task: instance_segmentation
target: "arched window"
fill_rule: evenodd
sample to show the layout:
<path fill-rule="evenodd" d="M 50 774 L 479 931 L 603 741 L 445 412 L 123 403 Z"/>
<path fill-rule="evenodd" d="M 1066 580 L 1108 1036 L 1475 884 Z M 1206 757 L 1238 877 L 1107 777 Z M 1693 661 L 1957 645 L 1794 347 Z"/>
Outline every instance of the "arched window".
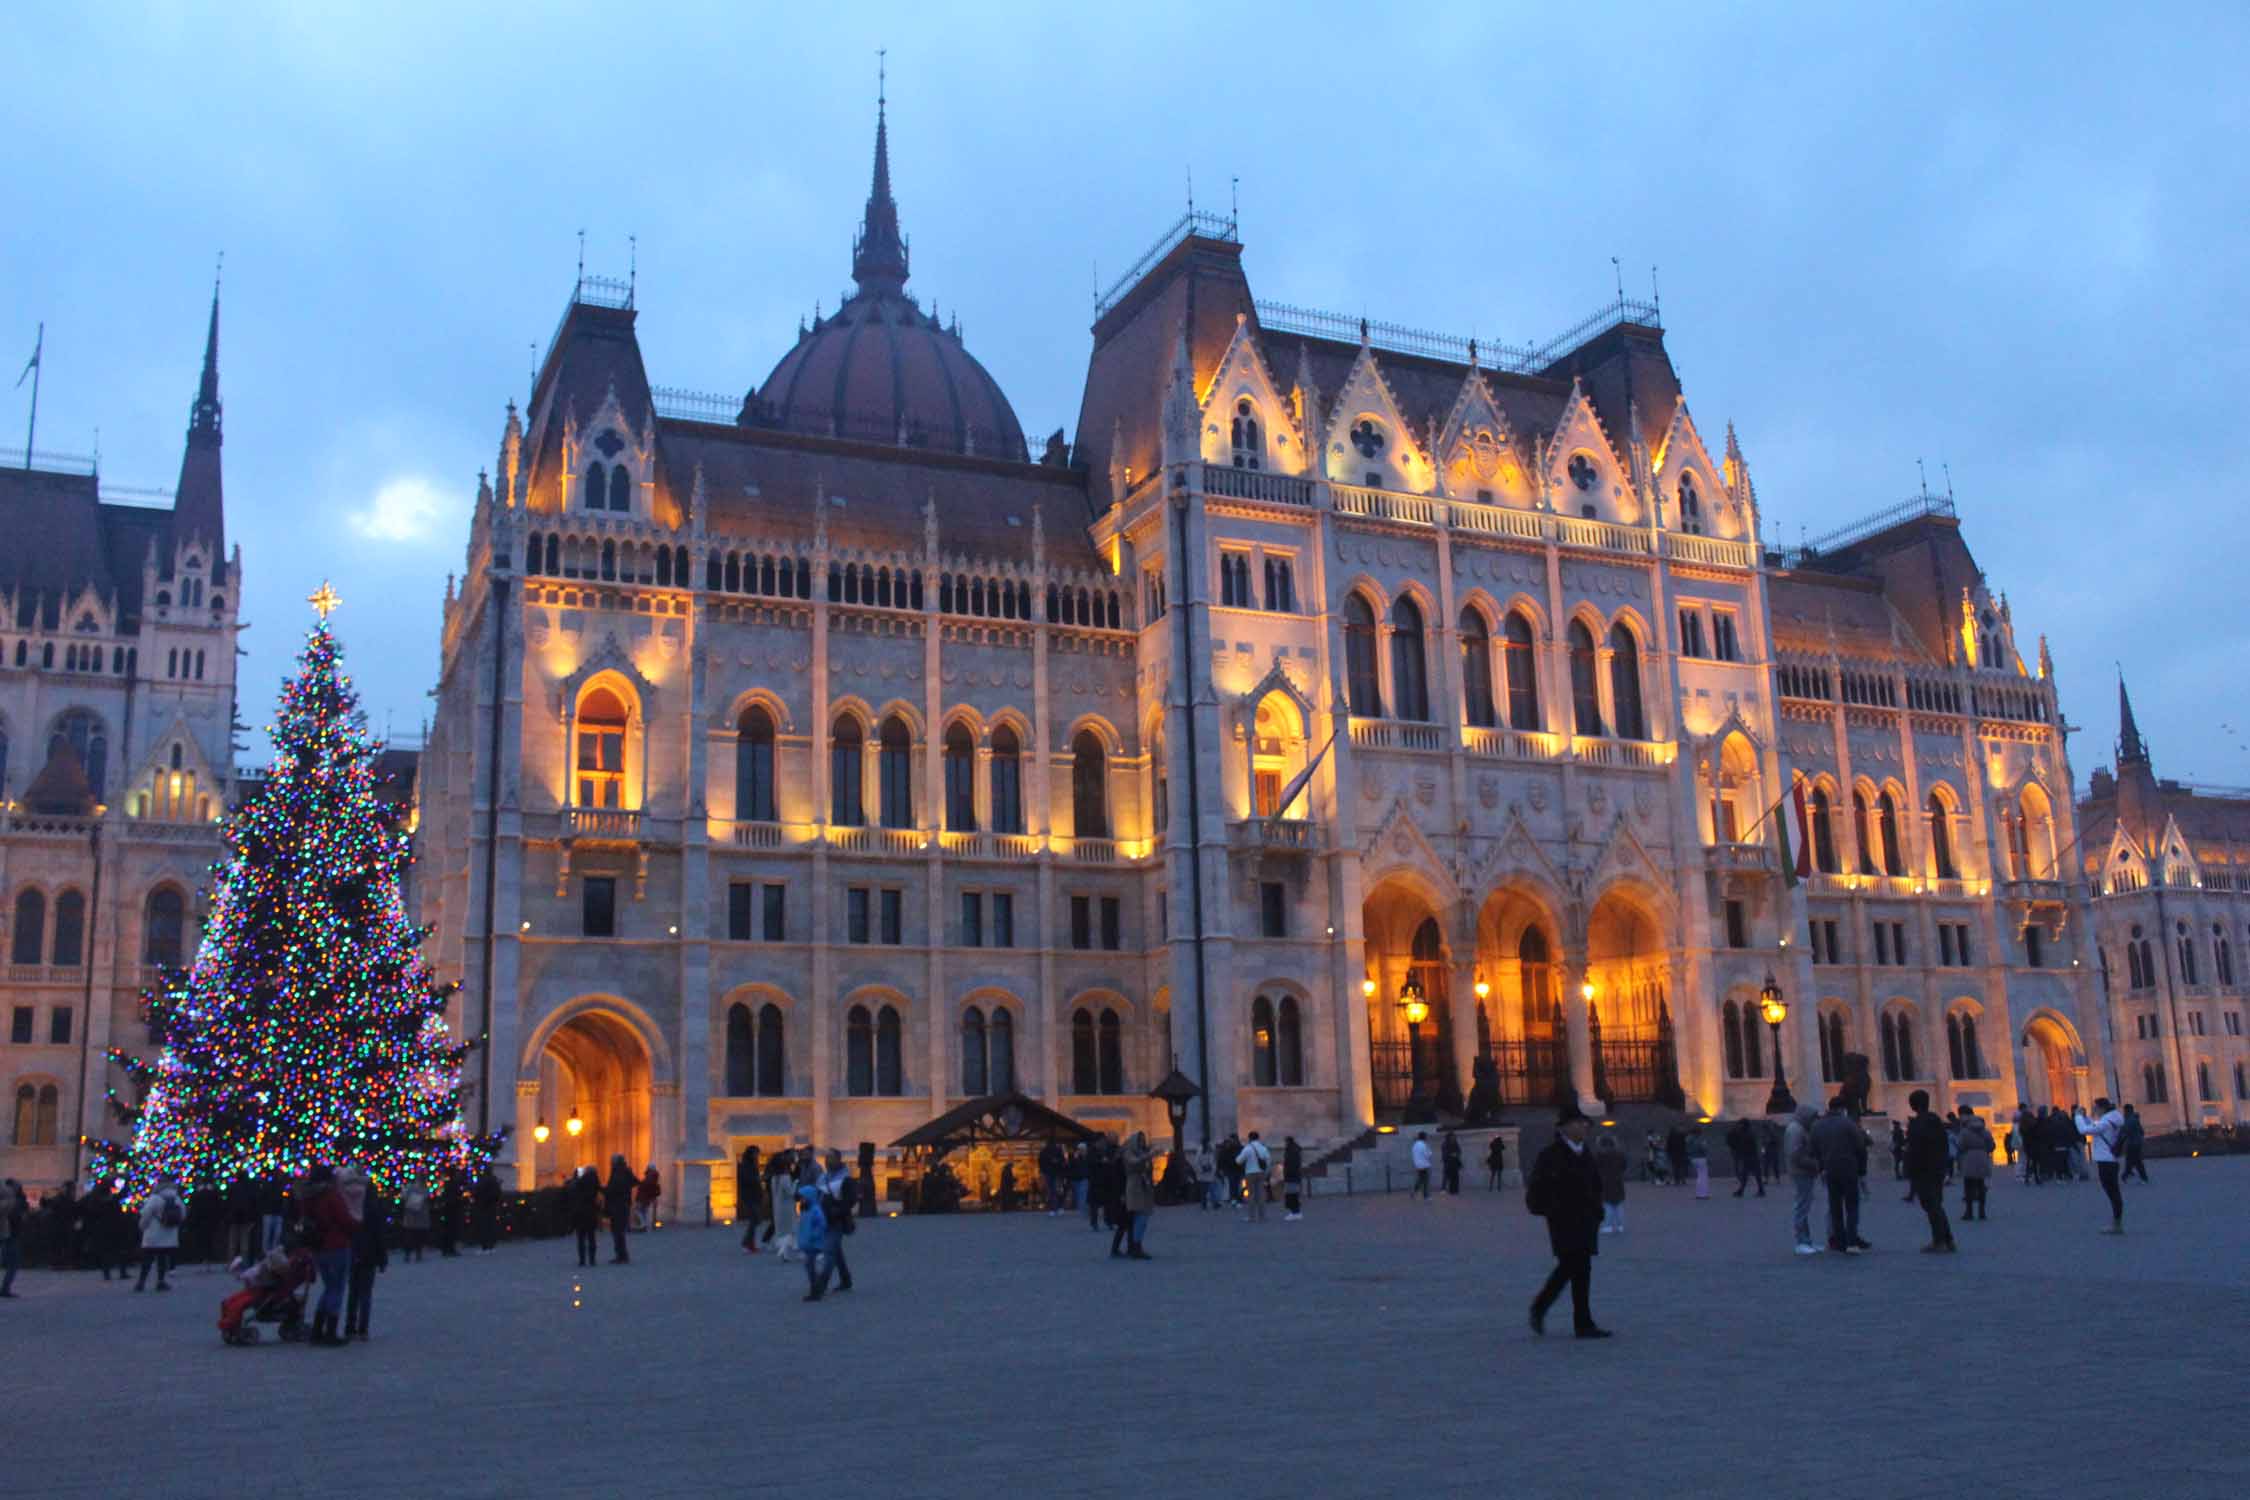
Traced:
<path fill-rule="evenodd" d="M 754 1027 L 749 1007 L 737 1002 L 729 1008 L 726 1020 L 725 1045 L 725 1094 L 730 1097 L 743 1097 L 753 1094 L 756 1080 L 754 1037 Z"/>
<path fill-rule="evenodd" d="M 13 1144 L 19 1147 L 54 1146 L 59 1114 L 59 1089 L 53 1084 L 38 1086 L 24 1081 L 16 1090 L 13 1126 Z"/>
<path fill-rule="evenodd" d="M 2156 973 L 2153 961 L 2153 949 L 2151 941 L 2140 936 L 2140 930 L 2137 926 L 2132 930 L 2137 941 L 2134 945 L 2139 962 L 2143 988 L 2154 988 L 2156 983 Z"/>
<path fill-rule="evenodd" d="M 1248 398 L 1238 400 L 1231 428 L 1232 465 L 1237 468 L 1259 469 L 1262 450 L 1260 428 L 1255 416 L 1255 409 Z"/>
<path fill-rule="evenodd" d="M 1082 1009 L 1075 1012 L 1072 1019 L 1072 1093 L 1089 1096 L 1099 1092 L 1099 1064 L 1094 1016 Z"/>
<path fill-rule="evenodd" d="M 144 964 L 151 966 L 177 969 L 182 966 L 184 939 L 184 902 L 179 889 L 162 885 L 148 895 L 144 911 Z"/>
<path fill-rule="evenodd" d="M 987 1046 L 989 1061 L 990 1091 L 996 1095 L 1012 1094 L 1016 1088 L 1014 1069 L 1012 1013 L 1005 1007 L 995 1005 L 990 1017 L 987 1032 Z"/>
<path fill-rule="evenodd" d="M 1477 727 L 1492 727 L 1496 722 L 1492 683 L 1490 640 L 1483 615 L 1474 608 L 1464 608 L 1459 623 L 1464 691 L 1464 715 L 1468 724 Z"/>
<path fill-rule="evenodd" d="M 1412 599 L 1401 598 L 1395 602 L 1391 614 L 1391 648 L 1394 706 L 1396 718 L 1425 722 L 1430 718 L 1423 615 Z"/>
<path fill-rule="evenodd" d="M 910 828 L 914 821 L 913 762 L 910 736 L 904 721 L 895 714 L 884 721 L 880 731 L 879 764 L 880 813 L 882 825 L 889 828 Z"/>
<path fill-rule="evenodd" d="M 1732 1080 L 1746 1077 L 1740 1013 L 1735 1001 L 1728 1000 L 1722 1006 L 1722 1038 L 1727 1076 Z"/>
<path fill-rule="evenodd" d="M 850 1008 L 847 1017 L 847 1069 L 846 1092 L 853 1097 L 871 1097 L 874 1093 L 874 1028 L 872 1018 L 866 1007 L 857 1005 Z"/>
<path fill-rule="evenodd" d="M 1099 1059 L 1101 1092 L 1105 1094 L 1120 1094 L 1124 1092 L 1124 1076 L 1121 1021 L 1115 1009 L 1103 1008 L 1098 1023 Z"/>
<path fill-rule="evenodd" d="M 1273 1087 L 1276 1082 L 1276 1056 L 1277 1042 L 1274 1006 L 1268 997 L 1261 994 L 1254 998 L 1251 1017 L 1253 1069 L 1253 1085 L 1257 1087 Z"/>
<path fill-rule="evenodd" d="M 1073 741 L 1072 777 L 1074 836 L 1080 838 L 1108 838 L 1106 806 L 1106 756 L 1099 736 L 1089 728 L 1080 731 Z"/>
<path fill-rule="evenodd" d="M 37 965 L 43 962 L 46 922 L 46 899 L 40 890 L 27 888 L 19 892 L 14 903 L 10 963 L 18 965 Z"/>
<path fill-rule="evenodd" d="M 626 466 L 620 462 L 611 469 L 608 487 L 608 508 L 615 512 L 630 512 L 632 508 L 631 497 L 632 482 Z"/>
<path fill-rule="evenodd" d="M 754 704 L 744 710 L 738 722 L 738 743 L 736 773 L 736 817 L 750 821 L 773 821 L 776 817 L 775 768 L 775 727 L 772 717 L 763 706 Z"/>
<path fill-rule="evenodd" d="M 624 789 L 623 752 L 626 727 L 626 711 L 616 694 L 604 686 L 587 693 L 579 705 L 576 723 L 576 806 L 591 808 L 622 808 Z"/>
<path fill-rule="evenodd" d="M 1956 1011 L 1947 1015 L 1948 1057 L 1952 1076 L 1959 1081 L 1984 1078 L 1985 1070 L 1974 1015 L 1964 1011 Z"/>
<path fill-rule="evenodd" d="M 965 725 L 957 721 L 946 728 L 943 744 L 943 777 L 945 796 L 945 826 L 952 831 L 973 831 L 977 826 L 975 806 L 975 749 L 971 735 Z"/>
<path fill-rule="evenodd" d="M 831 821 L 839 826 L 855 827 L 864 824 L 863 785 L 863 733 L 858 720 L 850 715 L 841 715 L 835 720 L 831 734 Z"/>
<path fill-rule="evenodd" d="M 894 1007 L 885 1004 L 877 1014 L 875 1045 L 876 1094 L 883 1097 L 897 1097 L 903 1095 L 902 1028 L 900 1015 Z"/>
<path fill-rule="evenodd" d="M 2018 823 L 2022 860 L 2022 879 L 2051 880 L 2055 875 L 2054 823 L 2050 801 L 2042 789 L 2034 784 L 2027 784 L 2021 793 Z"/>
<path fill-rule="evenodd" d="M 598 460 L 589 462 L 584 472 L 583 485 L 583 503 L 585 508 L 596 510 L 606 508 L 608 467 Z"/>
<path fill-rule="evenodd" d="M 1165 757 L 1165 742 L 1160 726 L 1152 736 L 1150 747 L 1152 831 L 1160 842 L 1169 839 L 1169 813 L 1168 770 Z"/>
<path fill-rule="evenodd" d="M 780 1007 L 770 1002 L 760 1008 L 757 1031 L 757 1092 L 762 1096 L 781 1096 L 787 1093 L 784 1017 Z"/>
<path fill-rule="evenodd" d="M 54 930 L 50 961 L 54 966 L 77 967 L 84 961 L 85 897 L 77 890 L 65 890 L 55 903 Z"/>
<path fill-rule="evenodd" d="M 1297 999 L 1284 995 L 1277 1006 L 1276 1028 L 1276 1059 L 1278 1084 L 1284 1087 L 1301 1087 L 1304 1081 L 1301 1014 Z"/>
<path fill-rule="evenodd" d="M 1621 738 L 1639 740 L 1647 738 L 1642 700 L 1641 677 L 1636 637 L 1621 620 L 1613 625 L 1610 631 L 1612 701 L 1617 735 Z"/>
<path fill-rule="evenodd" d="M 2190 986 L 2199 983 L 2196 951 L 2188 924 L 2184 920 L 2176 923 L 2176 944 L 2183 981 Z M 59 956 L 56 961 L 61 962 Z"/>
<path fill-rule="evenodd" d="M 1852 810 L 1858 872 L 1862 874 L 1873 874 L 1876 870 L 1875 847 L 1872 841 L 1867 800 L 1861 791 L 1855 789 L 1852 796 Z"/>
<path fill-rule="evenodd" d="M 1844 1015 L 1838 1010 L 1829 1010 L 1821 1015 L 1818 1028 L 1821 1053 L 1821 1074 L 1823 1082 L 1836 1083 L 1843 1080 L 1847 1047 Z"/>
<path fill-rule="evenodd" d="M 1348 707 L 1352 716 L 1366 718 L 1381 717 L 1382 707 L 1377 661 L 1376 630 L 1372 609 L 1363 595 L 1356 592 L 1347 597 L 1343 612 L 1347 681 Z"/>
<path fill-rule="evenodd" d="M 2136 926 L 2133 930 L 2134 940 L 2129 940 L 2125 945 L 2129 975 L 2129 989 L 2137 991 L 2149 987 L 2141 959 L 2141 946 L 2138 940 L 2140 929 Z"/>
<path fill-rule="evenodd" d="M 993 831 L 1008 834 L 1022 833 L 1024 827 L 1022 807 L 1020 742 L 1013 728 L 1004 724 L 994 728 L 991 733 L 990 802 Z"/>
<path fill-rule="evenodd" d="M 1600 736 L 1603 732 L 1598 690 L 1595 646 L 1591 632 L 1583 622 L 1573 620 L 1567 631 L 1575 733 L 1583 737 Z"/>
<path fill-rule="evenodd" d="M 1957 879 L 1951 832 L 1950 810 L 1942 792 L 1933 789 L 1927 800 L 1927 807 L 1934 872 L 1938 879 Z"/>
<path fill-rule="evenodd" d="M 1722 1006 L 1722 1033 L 1728 1077 L 1735 1079 L 1753 1079 L 1763 1077 L 1763 1040 L 1759 1030 L 1761 1023 L 1758 1013 L 1752 1007 L 1729 1000 Z"/>
<path fill-rule="evenodd" d="M 2212 934 L 2216 981 L 2220 984 L 2231 988 L 2235 982 L 2234 970 L 2231 958 L 2231 947 L 2222 925 L 2213 924 Z"/>
<path fill-rule="evenodd" d="M 1837 873 L 1840 868 L 1833 826 L 1833 810 L 1829 796 L 1825 789 L 1816 786 L 1810 796 L 1815 866 L 1822 873 Z"/>
<path fill-rule="evenodd" d="M 1537 1041 L 1553 1041 L 1559 1020 L 1549 946 L 1543 930 L 1536 926 L 1528 926 L 1522 934 L 1518 946 L 1521 979 L 1520 1014 L 1522 1029 L 1527 1039 Z"/>
<path fill-rule="evenodd" d="M 1543 725 L 1538 689 L 1538 667 L 1531 624 L 1521 611 L 1510 611 L 1503 624 L 1504 674 L 1507 692 L 1509 724 L 1512 729 L 1537 732 Z"/>
<path fill-rule="evenodd" d="M 1886 1081 L 1896 1082 L 1913 1080 L 1918 1077 L 1913 1034 L 1910 1016 L 1905 1011 L 1894 1010 L 1883 1013 L 1880 1022 L 1882 1061 Z"/>
<path fill-rule="evenodd" d="M 1677 489 L 1678 509 L 1677 522 L 1681 530 L 1691 533 L 1700 533 L 1702 529 L 1702 520 L 1698 490 L 1692 475 L 1684 472 L 1679 477 Z"/>
<path fill-rule="evenodd" d="M 1887 789 L 1880 794 L 1878 802 L 1878 820 L 1882 862 L 1884 873 L 1891 876 L 1902 876 L 1904 872 L 1900 839 L 1897 806 L 1892 793 Z"/>
<path fill-rule="evenodd" d="M 985 1096 L 989 1090 L 986 1023 L 983 1011 L 972 1005 L 964 1012 L 961 1030 L 961 1088 L 964 1096 L 972 1099 Z"/>
<path fill-rule="evenodd" d="M 107 748 L 106 729 L 101 720 L 87 710 L 75 709 L 67 712 L 57 721 L 50 742 L 50 757 L 57 743 L 68 743 L 84 768 L 87 785 L 98 802 L 103 796 L 106 782 Z"/>

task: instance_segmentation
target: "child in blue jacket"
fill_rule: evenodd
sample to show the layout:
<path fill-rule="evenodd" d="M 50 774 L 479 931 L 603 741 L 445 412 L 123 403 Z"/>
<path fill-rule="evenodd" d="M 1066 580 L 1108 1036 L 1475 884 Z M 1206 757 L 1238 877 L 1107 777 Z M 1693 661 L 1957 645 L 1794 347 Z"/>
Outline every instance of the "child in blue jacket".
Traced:
<path fill-rule="evenodd" d="M 816 1186 L 809 1185 L 798 1188 L 799 1213 L 796 1223 L 796 1244 L 804 1259 L 809 1285 L 805 1301 L 819 1301 L 824 1294 L 833 1266 L 833 1257 L 829 1252 L 829 1229 Z"/>

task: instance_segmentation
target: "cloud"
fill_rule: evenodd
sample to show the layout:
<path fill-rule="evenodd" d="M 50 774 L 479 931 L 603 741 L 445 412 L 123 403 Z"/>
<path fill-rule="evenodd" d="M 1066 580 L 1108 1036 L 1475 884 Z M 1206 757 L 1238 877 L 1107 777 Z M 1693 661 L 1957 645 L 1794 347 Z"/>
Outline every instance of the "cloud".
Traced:
<path fill-rule="evenodd" d="M 349 513 L 348 519 L 353 531 L 362 537 L 382 542 L 419 542 L 430 537 L 447 508 L 445 494 L 435 481 L 420 475 L 398 475 L 384 481 L 364 508 Z"/>

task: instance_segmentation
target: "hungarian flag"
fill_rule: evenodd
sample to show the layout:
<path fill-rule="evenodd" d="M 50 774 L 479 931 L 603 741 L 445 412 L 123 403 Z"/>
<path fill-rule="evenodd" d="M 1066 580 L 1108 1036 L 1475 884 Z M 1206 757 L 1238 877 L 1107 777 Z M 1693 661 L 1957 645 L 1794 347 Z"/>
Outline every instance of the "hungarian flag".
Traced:
<path fill-rule="evenodd" d="M 1811 873 L 1811 842 L 1804 780 L 1794 778 L 1787 799 L 1791 806 L 1791 815 L 1773 817 L 1779 865 L 1786 887 L 1793 887 Z M 1792 833 L 1791 822 L 1793 816 L 1795 849 L 1791 847 Z"/>

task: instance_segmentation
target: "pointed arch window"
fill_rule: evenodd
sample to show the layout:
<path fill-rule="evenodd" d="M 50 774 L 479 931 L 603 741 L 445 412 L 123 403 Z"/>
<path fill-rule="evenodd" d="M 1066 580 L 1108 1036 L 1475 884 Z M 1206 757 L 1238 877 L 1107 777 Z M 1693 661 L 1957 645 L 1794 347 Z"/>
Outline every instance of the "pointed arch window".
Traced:
<path fill-rule="evenodd" d="M 991 1093 L 999 1096 L 1016 1091 L 1012 1013 L 1004 1006 L 995 1005 L 991 1013 L 987 1029 L 988 1068 Z"/>
<path fill-rule="evenodd" d="M 1106 755 L 1100 737 L 1090 728 L 1080 730 L 1073 742 L 1072 780 L 1073 802 L 1073 836 L 1079 838 L 1108 838 Z"/>
<path fill-rule="evenodd" d="M 103 722 L 88 710 L 75 709 L 67 712 L 58 720 L 50 740 L 50 757 L 58 744 L 68 744 L 82 764 L 87 784 L 96 801 L 101 801 L 105 790 L 107 761 L 107 733 Z"/>
<path fill-rule="evenodd" d="M 1986 1076 L 1984 1061 L 1978 1037 L 1976 1017 L 1967 1011 L 1948 1013 L 1947 1020 L 1948 1057 L 1952 1075 L 1957 1080 L 1981 1079 Z"/>
<path fill-rule="evenodd" d="M 757 1093 L 762 1096 L 777 1097 L 786 1094 L 786 1059 L 784 1014 L 779 1006 L 770 1002 L 761 1007 L 758 1015 L 756 1057 L 756 1073 Z"/>
<path fill-rule="evenodd" d="M 1596 651 L 1592 634 L 1584 622 L 1575 620 L 1570 623 L 1567 633 L 1575 734 L 1582 737 L 1599 737 L 1603 732 L 1597 681 Z"/>
<path fill-rule="evenodd" d="M 1747 1076 L 1745 1071 L 1739 1009 L 1734 1001 L 1729 1000 L 1722 1006 L 1722 1038 L 1727 1076 L 1731 1079 L 1741 1079 Z"/>
<path fill-rule="evenodd" d="M 1292 996 L 1284 995 L 1276 1007 L 1276 1070 L 1279 1087 L 1301 1087 L 1304 1081 L 1302 1023 L 1298 1001 Z"/>
<path fill-rule="evenodd" d="M 846 1091 L 851 1097 L 871 1097 L 874 1093 L 874 1022 L 866 1006 L 854 1005 L 847 1014 L 847 1068 Z"/>
<path fill-rule="evenodd" d="M 885 719 L 880 730 L 879 765 L 880 816 L 883 827 L 901 829 L 913 826 L 914 810 L 911 738 L 903 720 L 895 714 Z"/>
<path fill-rule="evenodd" d="M 1910 1017 L 1903 1009 L 1884 1012 L 1880 1021 L 1882 1060 L 1885 1080 L 1892 1082 L 1910 1081 L 1918 1077 L 1913 1030 Z"/>
<path fill-rule="evenodd" d="M 1647 739 L 1642 697 L 1641 678 L 1637 640 L 1630 628 L 1621 621 L 1614 624 L 1610 630 L 1612 705 L 1617 734 L 1620 738 L 1638 740 Z"/>
<path fill-rule="evenodd" d="M 1262 449 L 1260 429 L 1252 402 L 1246 398 L 1238 399 L 1231 425 L 1232 464 L 1235 468 L 1260 469 Z"/>
<path fill-rule="evenodd" d="M 1491 644 L 1483 615 L 1473 607 L 1463 609 L 1459 622 L 1464 693 L 1464 714 L 1467 724 L 1476 727 L 1492 727 L 1496 721 L 1491 662 Z"/>
<path fill-rule="evenodd" d="M 991 731 L 990 801 L 992 826 L 995 832 L 1010 834 L 1021 833 L 1024 826 L 1022 809 L 1020 741 L 1012 727 L 1002 724 Z"/>
<path fill-rule="evenodd" d="M 26 1081 L 18 1086 L 15 1101 L 13 1144 L 19 1147 L 42 1147 L 55 1145 L 59 1113 L 59 1088 L 51 1083 L 38 1086 Z"/>
<path fill-rule="evenodd" d="M 46 926 L 46 900 L 42 891 L 28 888 L 19 892 L 14 904 L 10 962 L 17 965 L 37 965 L 43 962 Z"/>
<path fill-rule="evenodd" d="M 1852 795 L 1852 813 L 1856 852 L 1857 869 L 1860 874 L 1874 874 L 1876 869 L 1874 846 L 1871 837 L 1868 803 L 1862 791 L 1855 789 Z"/>
<path fill-rule="evenodd" d="M 1160 727 L 1152 737 L 1150 758 L 1152 787 L 1152 832 L 1161 843 L 1169 838 L 1169 784 L 1163 732 Z"/>
<path fill-rule="evenodd" d="M 631 498 L 632 480 L 627 468 L 622 462 L 613 466 L 610 473 L 608 487 L 608 508 L 614 512 L 630 512 L 632 508 Z"/>
<path fill-rule="evenodd" d="M 775 787 L 775 727 L 772 717 L 763 706 L 755 704 L 745 709 L 738 722 L 738 747 L 736 773 L 736 816 L 751 821 L 773 821 L 777 817 Z"/>
<path fill-rule="evenodd" d="M 184 900 L 177 887 L 161 886 L 149 894 L 144 907 L 144 964 L 175 969 L 181 966 L 184 947 Z"/>
<path fill-rule="evenodd" d="M 904 1093 L 902 1052 L 902 1020 L 896 1008 L 886 1003 L 877 1013 L 875 1028 L 875 1093 L 881 1097 L 899 1097 Z"/>
<path fill-rule="evenodd" d="M 2197 960 L 2197 954 L 2190 928 L 2184 920 L 2176 923 L 2176 944 L 2182 977 L 2185 983 L 2192 986 L 2200 983 Z"/>
<path fill-rule="evenodd" d="M 1251 1017 L 1253 1070 L 1253 1087 L 1274 1087 L 1277 1080 L 1276 1057 L 1278 1048 L 1274 1003 L 1262 993 L 1254 998 Z"/>
<path fill-rule="evenodd" d="M 84 959 L 85 915 L 85 897 L 78 891 L 74 889 L 62 892 L 55 904 L 53 938 L 49 962 L 58 967 L 78 967 Z"/>
<path fill-rule="evenodd" d="M 1542 715 L 1539 701 L 1537 661 L 1531 624 L 1520 610 L 1511 610 L 1503 625 L 1506 685 L 1510 728 L 1535 732 L 1542 728 Z"/>
<path fill-rule="evenodd" d="M 1425 722 L 1430 718 L 1423 617 L 1419 608 L 1411 599 L 1401 598 L 1395 602 L 1391 614 L 1392 685 L 1396 718 Z"/>
<path fill-rule="evenodd" d="M 1828 793 L 1824 788 L 1815 787 L 1811 795 L 1811 811 L 1815 866 L 1822 873 L 1838 873 L 1839 863 L 1833 825 L 1833 810 Z"/>
<path fill-rule="evenodd" d="M 1822 1081 L 1829 1083 L 1842 1082 L 1846 1052 L 1845 1020 L 1840 1010 L 1826 1010 L 1820 1017 L 1818 1025 Z"/>
<path fill-rule="evenodd" d="M 1348 706 L 1352 716 L 1368 718 L 1381 717 L 1382 707 L 1377 661 L 1376 628 L 1372 609 L 1364 595 L 1356 592 L 1347 597 L 1343 612 L 1347 681 Z"/>
<path fill-rule="evenodd" d="M 1940 879 L 1956 879 L 1958 874 L 1953 847 L 1950 810 L 1943 793 L 1933 789 L 1927 800 L 1927 811 L 1935 876 Z"/>
<path fill-rule="evenodd" d="M 1699 492 L 1692 474 L 1683 472 L 1680 477 L 1677 488 L 1678 510 L 1678 522 L 1681 529 L 1692 534 L 1699 534 L 1702 530 L 1702 516 Z"/>
<path fill-rule="evenodd" d="M 1072 1093 L 1090 1095 L 1099 1092 L 1099 1061 L 1094 1016 L 1082 1009 L 1075 1012 L 1072 1019 Z"/>
<path fill-rule="evenodd" d="M 749 1007 L 741 1002 L 729 1007 L 726 1020 L 724 1066 L 726 1096 L 744 1097 L 753 1094 L 756 1080 L 755 1055 L 755 1028 Z"/>
<path fill-rule="evenodd" d="M 859 721 L 847 713 L 836 718 L 831 733 L 831 821 L 839 826 L 854 827 L 864 825 L 863 778 L 864 736 Z"/>
<path fill-rule="evenodd" d="M 601 510 L 606 508 L 608 490 L 608 467 L 598 459 L 587 463 L 582 482 L 583 507 L 593 510 Z"/>
<path fill-rule="evenodd" d="M 946 729 L 943 745 L 943 776 L 946 808 L 945 825 L 949 830 L 967 832 L 977 827 L 975 804 L 975 748 L 968 728 L 957 720 Z"/>
<path fill-rule="evenodd" d="M 575 726 L 576 742 L 575 770 L 576 806 L 588 808 L 618 808 L 624 805 L 624 744 L 627 721 L 625 707 L 614 692 L 603 686 L 590 691 L 580 702 Z"/>
<path fill-rule="evenodd" d="M 1124 1092 L 1124 1077 L 1122 1024 L 1116 1010 L 1105 1007 L 1100 1014 L 1098 1025 L 1100 1092 L 1107 1094 L 1120 1094 Z"/>
<path fill-rule="evenodd" d="M 961 1033 L 961 1088 L 964 1096 L 971 1099 L 983 1097 L 990 1092 L 987 1047 L 987 1030 L 984 1013 L 979 1007 L 969 1006 L 963 1014 Z"/>
<path fill-rule="evenodd" d="M 1550 947 L 1543 930 L 1536 926 L 1528 926 L 1518 942 L 1521 989 L 1519 1007 L 1522 1030 L 1529 1041 L 1550 1041 L 1554 1039 L 1559 1020 Z"/>
<path fill-rule="evenodd" d="M 1883 870 L 1886 875 L 1897 877 L 1904 874 L 1897 805 L 1892 793 L 1887 789 L 1880 794 L 1878 801 L 1878 826 Z"/>

